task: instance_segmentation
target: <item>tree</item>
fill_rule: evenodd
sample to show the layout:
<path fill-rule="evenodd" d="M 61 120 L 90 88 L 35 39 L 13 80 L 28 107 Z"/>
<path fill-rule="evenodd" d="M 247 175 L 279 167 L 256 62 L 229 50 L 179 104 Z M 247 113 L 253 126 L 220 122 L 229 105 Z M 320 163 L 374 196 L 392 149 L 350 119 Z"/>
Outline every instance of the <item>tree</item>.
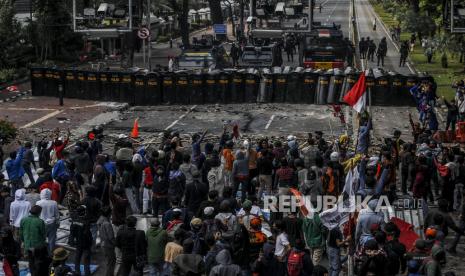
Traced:
<path fill-rule="evenodd" d="M 169 4 L 170 4 L 171 8 L 176 12 L 177 18 L 179 25 L 182 42 L 183 46 L 187 46 L 190 44 L 189 37 L 189 33 L 188 12 L 189 9 L 188 4 L 188 0 L 182 0 L 181 4 L 180 6 L 176 0 L 170 0 Z"/>
<path fill-rule="evenodd" d="M 221 4 L 220 0 L 208 0 L 210 9 L 211 17 L 212 24 L 222 24 L 224 23 L 222 13 Z"/>
<path fill-rule="evenodd" d="M 17 128 L 10 122 L 5 120 L 1 120 L 0 118 L 0 145 L 8 144 L 9 143 L 13 141 L 17 136 Z"/>
<path fill-rule="evenodd" d="M 0 69 L 11 68 L 18 67 L 19 60 L 21 56 L 18 50 L 21 47 L 20 42 L 21 27 L 18 21 L 14 17 L 15 13 L 12 0 L 0 0 L 0 65 Z"/>
<path fill-rule="evenodd" d="M 83 46 L 83 44 L 81 36 L 73 32 L 71 16 L 66 9 L 65 0 L 39 0 L 35 2 L 35 14 L 37 18 L 37 31 L 41 34 L 35 42 L 39 47 L 39 59 L 43 61 L 50 59 L 67 62 L 78 61 L 79 53 Z"/>

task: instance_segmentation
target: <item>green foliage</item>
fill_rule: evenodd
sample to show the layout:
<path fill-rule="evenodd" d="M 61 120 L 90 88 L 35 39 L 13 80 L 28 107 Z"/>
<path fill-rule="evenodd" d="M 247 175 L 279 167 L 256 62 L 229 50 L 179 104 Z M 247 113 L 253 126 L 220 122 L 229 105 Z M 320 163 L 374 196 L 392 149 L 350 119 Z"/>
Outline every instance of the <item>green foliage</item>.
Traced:
<path fill-rule="evenodd" d="M 12 0 L 0 0 L 0 69 L 10 68 L 14 68 L 22 65 L 25 57 L 24 52 L 25 45 L 23 45 L 25 41 L 22 36 L 20 23 L 14 18 L 15 13 Z"/>
<path fill-rule="evenodd" d="M 7 69 L 1 69 L 0 72 L 0 84 L 3 83 L 8 82 L 13 80 L 17 77 L 17 73 L 15 69 L 11 68 Z"/>
<path fill-rule="evenodd" d="M 73 32 L 72 28 L 72 19 L 66 8 L 65 0 L 52 0 L 47 1 L 35 1 L 35 13 L 37 20 L 33 27 L 37 33 L 42 34 L 34 38 L 36 39 L 35 43 L 39 45 L 40 57 L 42 61 L 49 59 L 65 62 L 70 62 L 77 61 L 81 50 L 83 46 L 82 37 L 78 34 Z"/>
<path fill-rule="evenodd" d="M 0 144 L 7 144 L 13 141 L 17 136 L 17 128 L 11 122 L 4 120 L 0 119 Z"/>
<path fill-rule="evenodd" d="M 436 25 L 433 19 L 432 18 L 421 13 L 419 14 L 415 14 L 412 10 L 408 10 L 405 14 L 403 20 L 404 18 L 403 23 L 405 30 L 406 30 L 413 33 L 421 33 L 425 35 L 433 33 L 436 29 Z"/>

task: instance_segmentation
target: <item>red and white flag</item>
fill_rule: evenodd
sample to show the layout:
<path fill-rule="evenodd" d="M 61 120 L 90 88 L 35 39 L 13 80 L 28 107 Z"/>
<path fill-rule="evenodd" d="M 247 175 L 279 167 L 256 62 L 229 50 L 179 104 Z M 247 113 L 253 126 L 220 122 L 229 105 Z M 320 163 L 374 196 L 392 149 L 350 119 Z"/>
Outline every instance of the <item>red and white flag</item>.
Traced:
<path fill-rule="evenodd" d="M 344 102 L 345 102 L 351 106 L 359 113 L 365 108 L 366 104 L 366 82 L 365 73 L 362 72 L 357 82 L 347 93 L 343 98 Z"/>

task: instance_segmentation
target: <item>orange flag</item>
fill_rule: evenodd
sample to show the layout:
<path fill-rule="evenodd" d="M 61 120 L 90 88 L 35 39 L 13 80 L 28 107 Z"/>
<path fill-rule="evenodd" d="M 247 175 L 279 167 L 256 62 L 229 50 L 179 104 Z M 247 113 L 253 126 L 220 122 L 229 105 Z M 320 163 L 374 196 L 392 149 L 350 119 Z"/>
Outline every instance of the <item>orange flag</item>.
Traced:
<path fill-rule="evenodd" d="M 138 138 L 139 136 L 139 130 L 138 119 L 140 118 L 136 118 L 134 122 L 133 128 L 130 135 L 131 138 Z"/>

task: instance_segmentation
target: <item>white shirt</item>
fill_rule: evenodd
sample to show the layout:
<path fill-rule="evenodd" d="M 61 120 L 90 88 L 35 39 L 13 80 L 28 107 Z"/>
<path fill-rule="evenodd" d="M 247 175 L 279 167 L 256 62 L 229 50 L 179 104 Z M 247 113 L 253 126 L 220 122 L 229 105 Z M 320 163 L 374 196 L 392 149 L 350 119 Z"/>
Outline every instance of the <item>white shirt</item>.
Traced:
<path fill-rule="evenodd" d="M 282 233 L 277 236 L 275 248 L 275 256 L 281 257 L 284 256 L 285 250 L 285 249 L 289 244 L 288 237 L 286 233 Z"/>

